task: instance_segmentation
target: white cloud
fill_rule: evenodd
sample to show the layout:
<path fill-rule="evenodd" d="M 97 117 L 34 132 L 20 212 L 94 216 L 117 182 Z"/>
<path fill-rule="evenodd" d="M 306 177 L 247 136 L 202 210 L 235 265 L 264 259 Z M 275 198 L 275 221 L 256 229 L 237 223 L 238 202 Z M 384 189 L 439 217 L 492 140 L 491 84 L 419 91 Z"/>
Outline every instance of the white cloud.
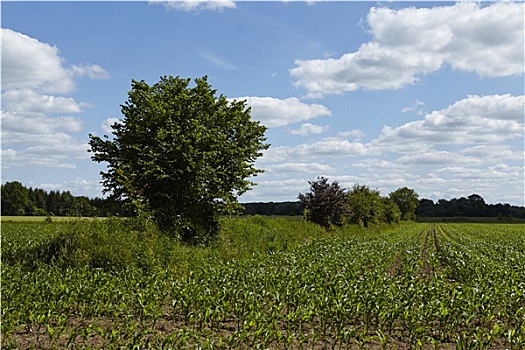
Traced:
<path fill-rule="evenodd" d="M 75 88 L 74 76 L 87 76 L 92 79 L 108 78 L 108 73 L 100 66 L 87 64 L 68 68 L 64 66 L 64 62 L 57 47 L 39 41 L 26 35 L 7 29 L 1 29 L 2 39 L 2 90 L 25 89 L 32 89 L 42 93 L 65 94 L 72 92 Z"/>
<path fill-rule="evenodd" d="M 340 132 L 336 135 L 340 138 L 351 138 L 355 140 L 353 141 L 358 141 L 364 137 L 366 135 L 362 131 L 358 129 L 353 129 L 355 130 L 345 131 Z"/>
<path fill-rule="evenodd" d="M 28 89 L 24 89 L 22 90 L 10 90 L 2 94 L 2 109 L 15 113 L 80 113 L 86 105 L 77 102 L 72 98 L 51 95 L 39 94 L 32 90 Z"/>
<path fill-rule="evenodd" d="M 495 159 L 499 160 L 506 159 L 523 159 L 523 155 L 512 151 L 508 145 L 502 144 L 500 145 L 480 145 L 472 147 L 466 148 L 460 151 L 460 154 L 473 157 L 478 157 L 486 160 L 491 159 Z"/>
<path fill-rule="evenodd" d="M 330 127 L 328 125 L 322 126 L 309 123 L 303 123 L 299 128 L 295 129 L 291 129 L 290 128 L 289 133 L 296 135 L 306 136 L 316 134 L 320 134 L 325 132 L 329 130 Z"/>
<path fill-rule="evenodd" d="M 75 88 L 75 78 L 85 76 L 91 79 L 108 78 L 107 72 L 101 66 L 86 64 L 66 67 L 57 47 L 39 41 L 26 35 L 7 29 L 2 29 L 2 128 L 1 132 L 3 153 L 2 167 L 6 169 L 19 166 L 55 167 L 72 169 L 76 166 L 72 161 L 78 159 L 88 159 L 87 143 L 76 139 L 73 134 L 83 131 L 83 121 L 79 118 L 67 115 L 82 113 L 87 104 L 78 102 L 68 96 Z"/>
<path fill-rule="evenodd" d="M 523 137 L 524 132 L 523 123 L 525 117 L 524 113 L 525 100 L 524 96 L 500 95 L 491 95 L 489 96 L 469 96 L 442 110 L 432 112 L 426 115 L 424 119 L 407 123 L 398 127 L 385 126 L 380 136 L 373 143 L 387 149 L 398 150 L 409 145 L 416 149 L 425 150 L 420 147 L 426 144 L 427 148 L 434 144 L 481 144 L 500 143 L 507 140 Z M 416 148 L 414 144 L 419 144 Z"/>
<path fill-rule="evenodd" d="M 59 50 L 54 46 L 39 41 L 23 34 L 7 29 L 2 29 L 2 90 L 19 89 L 36 89 L 43 92 L 54 93 L 68 93 L 74 90 L 75 84 L 72 78 L 71 72 L 63 67 L 63 61 L 59 54 Z"/>
<path fill-rule="evenodd" d="M 311 119 L 323 116 L 331 116 L 331 111 L 323 105 L 317 104 L 307 104 L 294 97 L 285 99 L 281 99 L 269 97 L 252 97 L 248 96 L 235 98 L 235 100 L 246 100 L 251 109 L 251 114 L 253 119 L 258 120 L 268 127 L 276 127 L 288 125 L 297 122 Z"/>
<path fill-rule="evenodd" d="M 477 158 L 462 156 L 452 152 L 444 151 L 429 151 L 431 152 L 426 152 L 408 155 L 405 155 L 397 159 L 396 162 L 407 164 L 472 164 L 480 164 L 481 160 Z"/>
<path fill-rule="evenodd" d="M 299 192 L 307 191 L 307 181 L 321 175 L 329 177 L 330 181 L 339 181 L 343 186 L 350 187 L 356 183 L 365 184 L 373 188 L 377 188 L 385 195 L 403 186 L 413 188 L 423 197 L 434 199 L 466 196 L 474 192 L 481 192 L 488 202 L 505 201 L 520 204 L 524 200 L 516 197 L 515 192 L 523 188 L 523 169 L 519 164 L 523 163 L 525 154 L 515 140 L 522 140 L 524 135 L 524 96 L 500 95 L 478 96 L 472 95 L 460 100 L 442 109 L 433 111 L 415 121 L 396 126 L 386 126 L 380 135 L 368 143 L 358 141 L 365 136 L 361 130 L 340 131 L 336 137 L 326 137 L 293 146 L 270 147 L 258 162 L 259 166 L 268 171 L 257 178 L 257 182 L 265 183 L 261 188 L 256 187 L 252 196 L 269 200 L 293 200 Z M 304 174 L 303 187 L 282 184 L 281 191 L 274 191 L 270 185 L 277 185 L 276 179 L 286 173 L 299 182 L 295 174 Z"/>
<path fill-rule="evenodd" d="M 416 100 L 412 106 L 410 106 L 402 108 L 401 112 L 404 113 L 414 113 L 421 116 L 425 114 L 425 103 L 421 101 L 417 100 Z"/>
<path fill-rule="evenodd" d="M 53 143 L 57 142 L 57 135 L 61 133 L 69 138 L 69 133 L 78 132 L 82 130 L 83 123 L 79 118 L 71 117 L 48 117 L 44 114 L 34 113 L 19 114 L 15 113 L 3 112 L 1 116 L 2 118 L 2 144 L 7 145 L 24 143 L 25 139 L 29 141 L 33 144 L 40 144 Z M 65 138 L 59 138 L 62 142 Z"/>
<path fill-rule="evenodd" d="M 437 170 L 436 172 L 448 175 L 453 175 L 453 177 L 457 179 L 459 178 L 463 179 L 467 178 L 472 180 L 479 179 L 489 179 L 495 181 L 514 178 L 513 182 L 522 181 L 523 179 L 523 169 L 518 167 L 513 167 L 503 168 L 499 166 L 492 166 L 480 168 L 460 166 L 449 166 Z M 523 182 L 521 182 L 522 188 L 523 186 Z M 521 180 L 519 179 L 521 174 Z"/>
<path fill-rule="evenodd" d="M 112 125 L 121 121 L 121 119 L 117 118 L 107 118 L 106 121 L 105 119 L 101 125 L 101 130 L 107 134 L 111 134 L 113 131 Z"/>
<path fill-rule="evenodd" d="M 208 10 L 221 12 L 225 9 L 232 9 L 237 7 L 235 1 L 227 0 L 174 0 L 166 1 L 150 0 L 149 3 L 152 4 L 156 4 L 165 6 L 169 10 L 175 10 L 187 12 L 196 11 Z"/>
<path fill-rule="evenodd" d="M 405 166 L 398 163 L 396 163 L 382 159 L 376 158 L 370 158 L 359 161 L 353 164 L 353 166 L 360 168 L 375 170 L 378 169 L 385 169 L 391 171 L 393 170 L 405 168 Z"/>
<path fill-rule="evenodd" d="M 81 195 L 91 197 L 96 194 L 101 198 L 100 194 L 102 191 L 102 187 L 99 180 L 88 180 L 81 178 L 74 178 L 74 179 L 61 182 L 49 183 L 30 183 L 29 186 L 43 189 L 47 191 L 70 191 L 74 195 L 78 196 Z"/>
<path fill-rule="evenodd" d="M 304 178 L 290 178 L 292 179 L 280 180 L 266 180 L 259 179 L 251 191 L 248 191 L 240 197 L 239 201 L 242 203 L 246 202 L 261 201 L 284 201 L 297 200 L 297 197 L 300 192 L 304 192 L 308 190 L 308 179 Z"/>
<path fill-rule="evenodd" d="M 292 162 L 287 163 L 282 163 L 268 166 L 266 169 L 268 172 L 275 173 L 281 173 L 285 174 L 292 173 L 327 173 L 333 171 L 333 169 L 330 165 L 322 164 L 315 162 L 308 163 Z"/>
<path fill-rule="evenodd" d="M 83 65 L 75 65 L 70 69 L 75 77 L 81 77 L 86 76 L 91 79 L 109 79 L 109 74 L 103 68 L 98 65 L 92 65 L 87 64 Z"/>
<path fill-rule="evenodd" d="M 2 169 L 10 169 L 14 167 L 29 167 L 27 166 L 46 167 L 68 169 L 75 169 L 76 165 L 68 161 L 68 158 L 60 155 L 50 153 L 42 154 L 42 152 L 38 153 L 33 153 L 30 149 L 23 151 L 17 151 L 13 149 L 2 149 Z"/>
<path fill-rule="evenodd" d="M 297 67 L 290 70 L 290 74 L 297 79 L 294 85 L 307 89 L 309 97 L 320 97 L 327 94 L 340 94 L 347 91 L 354 91 L 361 88 L 371 90 L 398 89 L 406 85 L 413 84 L 419 80 L 419 76 L 436 71 L 446 64 L 455 69 L 477 73 L 481 77 L 499 77 L 517 75 L 522 75 L 524 71 L 524 40 L 523 3 L 500 2 L 485 7 L 473 2 L 463 2 L 450 6 L 441 6 L 430 8 L 407 8 L 399 10 L 384 8 L 372 8 L 368 14 L 367 21 L 373 40 L 364 44 L 355 52 L 345 54 L 336 59 L 296 60 Z"/>
<path fill-rule="evenodd" d="M 298 145 L 296 146 L 287 146 L 273 147 L 266 151 L 263 156 L 263 160 L 272 162 L 291 161 L 293 160 L 306 162 L 311 160 L 347 156 L 353 156 L 368 155 L 373 153 L 372 149 L 359 142 L 352 142 L 338 138 L 329 137 L 316 141 Z"/>

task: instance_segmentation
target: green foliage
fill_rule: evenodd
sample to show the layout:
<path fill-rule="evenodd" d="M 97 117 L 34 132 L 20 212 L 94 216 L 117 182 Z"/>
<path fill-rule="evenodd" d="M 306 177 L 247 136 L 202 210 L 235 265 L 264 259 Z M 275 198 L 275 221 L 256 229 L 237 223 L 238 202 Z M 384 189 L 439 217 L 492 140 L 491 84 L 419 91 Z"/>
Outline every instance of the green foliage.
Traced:
<path fill-rule="evenodd" d="M 62 267 L 82 267 L 86 266 L 111 270 L 116 270 L 128 268 L 148 268 L 158 265 L 157 259 L 165 253 L 164 248 L 169 239 L 154 229 L 155 226 L 150 224 L 145 227 L 136 223 L 138 219 L 109 219 L 105 220 L 89 219 L 81 219 L 52 223 L 51 219 L 43 223 L 36 223 L 26 224 L 31 230 L 26 234 L 20 234 L 15 241 L 2 239 L 2 244 L 6 245 L 2 250 L 2 261 L 6 264 L 20 265 L 22 268 L 31 270 L 36 268 L 41 264 L 51 264 Z M 4 229 L 8 232 L 23 227 L 24 223 L 3 223 Z"/>
<path fill-rule="evenodd" d="M 320 225 L 327 229 L 333 226 L 342 226 L 344 217 L 346 213 L 346 195 L 343 189 L 339 186 L 338 182 L 328 183 L 328 179 L 324 177 L 320 177 L 315 181 L 309 181 L 310 188 L 311 192 L 304 194 L 299 194 L 298 198 L 304 206 L 304 215 L 307 220 Z"/>
<path fill-rule="evenodd" d="M 15 181 L 13 182 L 8 182 L 1 186 L 1 215 L 24 215 L 25 209 L 29 202 L 28 191 L 20 182 Z"/>
<path fill-rule="evenodd" d="M 304 216 L 306 220 L 316 223 L 328 229 L 333 225 L 342 227 L 346 223 L 367 227 L 371 224 L 378 224 L 382 222 L 390 224 L 399 222 L 403 217 L 403 212 L 398 205 L 398 202 L 402 204 L 405 211 L 405 217 L 412 218 L 414 214 L 414 197 L 417 208 L 418 196 L 414 191 L 405 187 L 392 193 L 390 197 L 381 197 L 378 190 L 373 190 L 365 185 L 355 184 L 351 190 L 346 193 L 336 181 L 330 185 L 327 178 L 321 177 L 316 181 L 309 181 L 311 193 L 299 194 L 299 198 L 304 208 Z"/>
<path fill-rule="evenodd" d="M 7 223 L 2 228 L 2 282 L 1 326 L 2 348 L 23 349 L 39 348 L 108 349 L 119 348 L 230 349 L 373 348 L 426 349 L 463 348 L 486 349 L 522 349 L 525 345 L 525 281 L 523 225 L 451 224 L 426 224 L 404 223 L 397 227 L 374 231 L 353 226 L 329 233 L 319 226 L 303 222 L 252 217 L 246 218 L 224 219 L 219 238 L 212 246 L 200 247 L 185 245 L 155 233 L 156 229 L 149 220 L 77 220 L 71 223 L 33 224 Z M 137 264 L 112 269 L 88 266 L 65 266 L 57 262 L 39 263 L 30 271 L 21 259 L 35 259 L 35 256 L 17 257 L 9 252 L 21 252 L 78 231 L 78 238 L 95 246 L 97 237 L 104 242 L 106 235 L 116 231 L 116 252 L 126 255 L 126 262 L 139 261 L 137 251 L 152 247 L 139 258 L 149 261 L 149 266 L 141 267 Z M 119 239 L 120 232 L 132 232 L 129 244 Z M 93 250 L 105 249 L 100 242 Z M 19 261 L 4 260 L 8 256 L 15 257 Z M 74 246 L 82 246 L 83 242 L 72 242 Z"/>
<path fill-rule="evenodd" d="M 419 195 L 412 189 L 406 187 L 402 187 L 393 192 L 389 193 L 389 198 L 395 202 L 399 208 L 401 212 L 401 218 L 404 220 L 411 220 L 415 219 L 415 211 L 419 204 Z"/>
<path fill-rule="evenodd" d="M 435 203 L 431 200 L 427 199 L 421 199 L 416 210 L 417 217 L 453 217 L 486 218 L 490 217 L 504 219 L 514 218 L 525 219 L 525 207 L 521 206 L 512 206 L 509 204 L 486 204 L 483 198 L 475 193 L 465 198 L 466 197 L 457 198 L 453 198 L 449 200 L 441 199 Z"/>
<path fill-rule="evenodd" d="M 384 204 L 378 190 L 371 190 L 368 186 L 356 184 L 348 194 L 348 208 L 349 212 L 348 219 L 350 223 L 361 225 L 367 227 L 372 223 L 378 223 L 382 217 Z"/>
<path fill-rule="evenodd" d="M 381 207 L 381 213 L 380 217 L 381 221 L 388 223 L 398 223 L 401 218 L 401 212 L 399 208 L 395 202 L 391 198 L 387 197 L 380 198 L 382 202 Z"/>
<path fill-rule="evenodd" d="M 68 191 L 61 192 L 57 191 L 50 191 L 49 193 L 41 189 L 27 188 L 19 182 L 15 181 L 13 182 L 6 182 L 2 187 L 2 216 L 44 216 L 48 215 L 65 216 L 93 216 L 95 213 L 95 209 L 89 199 L 83 196 L 74 196 Z"/>
<path fill-rule="evenodd" d="M 302 221 L 295 221 L 282 218 L 270 219 L 257 216 L 242 218 L 222 219 L 222 229 L 216 241 L 208 247 L 192 248 L 169 238 L 160 231 L 155 222 L 144 216 L 134 218 L 82 219 L 74 219 L 63 221 L 27 222 L 3 222 L 3 231 L 7 233 L 2 238 L 2 260 L 4 264 L 18 265 L 27 270 L 34 270 L 42 264 L 54 265 L 63 268 L 73 267 L 78 268 L 88 266 L 92 268 L 101 268 L 108 271 L 122 271 L 130 268 L 150 270 L 155 269 L 178 268 L 186 274 L 197 264 L 201 264 L 212 258 L 222 260 L 240 259 L 250 257 L 256 254 L 290 251 L 307 240 L 326 236 L 326 232 L 318 226 Z"/>
<path fill-rule="evenodd" d="M 102 173 L 105 192 L 111 192 L 114 197 L 128 199 L 143 210 L 151 211 L 162 229 L 177 235 L 187 242 L 205 242 L 215 237 L 218 232 L 217 213 L 237 210 L 237 197 L 247 191 L 253 183 L 246 179 L 262 172 L 254 167 L 254 162 L 269 145 L 265 144 L 264 135 L 266 128 L 250 118 L 250 110 L 244 101 L 228 101 L 224 95 L 217 96 L 205 77 L 195 80 L 195 86 L 189 87 L 190 79 L 166 76 L 152 86 L 143 81 L 133 81 L 126 103 L 121 106 L 124 119 L 112 126 L 114 137 L 104 139 L 91 135 L 90 143 L 94 162 L 108 162 L 108 171 Z"/>

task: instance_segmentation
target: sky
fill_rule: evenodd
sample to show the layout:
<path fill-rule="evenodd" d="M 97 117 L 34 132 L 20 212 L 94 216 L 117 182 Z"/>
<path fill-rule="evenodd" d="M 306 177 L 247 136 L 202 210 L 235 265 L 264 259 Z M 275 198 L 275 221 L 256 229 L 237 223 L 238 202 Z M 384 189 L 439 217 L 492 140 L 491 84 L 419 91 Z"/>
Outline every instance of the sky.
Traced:
<path fill-rule="evenodd" d="M 111 133 L 111 125 L 121 117 L 120 106 L 126 101 L 132 78 L 153 84 L 166 75 L 195 79 L 206 75 L 213 88 L 230 99 L 246 99 L 253 119 L 267 126 L 266 141 L 272 145 L 255 164 L 266 172 L 252 179 L 258 184 L 240 198 L 241 202 L 293 201 L 309 190 L 309 182 L 322 175 L 348 189 L 357 183 L 380 191 L 383 196 L 405 186 L 434 201 L 478 194 L 488 202 L 524 206 L 524 63 L 524 2 L 416 2 L 270 1 L 76 2 L 2 2 L 1 120 L 2 182 L 19 181 L 28 187 L 65 191 L 90 197 L 102 197 L 101 173 L 107 165 L 91 162 L 88 142 L 90 133 L 100 136 Z"/>

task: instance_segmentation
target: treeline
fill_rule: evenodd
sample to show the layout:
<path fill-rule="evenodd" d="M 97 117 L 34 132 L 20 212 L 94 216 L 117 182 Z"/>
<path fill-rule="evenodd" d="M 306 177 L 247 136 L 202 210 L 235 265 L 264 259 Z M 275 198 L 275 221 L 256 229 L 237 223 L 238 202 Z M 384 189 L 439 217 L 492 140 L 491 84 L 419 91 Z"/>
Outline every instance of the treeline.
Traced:
<path fill-rule="evenodd" d="M 356 184 L 349 190 L 342 188 L 337 181 L 330 184 L 326 177 L 318 177 L 316 181 L 309 181 L 311 193 L 299 194 L 298 198 L 303 205 L 305 219 L 329 229 L 333 226 L 341 227 L 347 224 L 356 224 L 366 227 L 370 224 L 374 224 L 383 222 L 390 223 L 396 223 L 402 220 L 410 220 L 415 219 L 415 210 L 419 203 L 418 194 L 412 189 L 404 187 L 392 192 L 386 197 L 381 196 L 377 189 L 372 189 L 365 185 Z"/>
<path fill-rule="evenodd" d="M 509 217 L 525 219 L 525 207 L 513 206 L 509 204 L 487 204 L 483 198 L 475 193 L 467 197 L 455 198 L 449 200 L 441 199 L 436 202 L 429 199 L 421 199 L 415 212 L 418 217 L 505 217 Z"/>
<path fill-rule="evenodd" d="M 8 182 L 1 186 L 1 215 L 8 216 L 82 216 L 86 217 L 93 216 L 130 216 L 134 214 L 120 201 L 116 201 L 106 198 L 90 198 L 83 196 L 74 196 L 68 191 L 46 191 L 42 189 L 26 187 L 19 182 Z M 487 204 L 483 198 L 475 193 L 467 197 L 453 198 L 449 200 L 441 199 L 436 202 L 429 199 L 421 198 L 415 212 L 416 217 L 509 217 L 525 219 L 525 207 L 515 206 L 508 204 Z M 300 216 L 304 214 L 304 204 L 300 201 L 289 201 L 285 202 L 263 202 L 243 203 L 244 215 Z M 355 188 L 354 195 L 358 193 L 360 188 Z M 361 192 L 367 188 L 362 185 Z M 371 198 L 378 197 L 373 193 Z"/>
<path fill-rule="evenodd" d="M 474 194 L 466 198 L 453 198 L 449 200 L 441 199 L 436 202 L 425 198 L 421 199 L 415 211 L 416 217 L 509 217 L 525 219 L 525 207 L 515 206 L 508 204 L 488 204 L 479 196 Z M 245 210 L 243 214 L 250 215 L 277 215 L 292 216 L 303 215 L 303 204 L 298 200 L 297 202 L 270 202 L 244 203 Z M 476 196 L 480 199 L 473 200 Z"/>
<path fill-rule="evenodd" d="M 289 201 L 287 202 L 265 202 L 243 203 L 244 211 L 243 213 L 246 215 L 265 215 L 272 216 L 270 215 L 281 216 L 294 216 L 303 215 L 303 207 L 302 203 L 298 201 L 294 202 Z"/>
<path fill-rule="evenodd" d="M 132 215 L 121 202 L 98 198 L 91 199 L 84 196 L 74 196 L 68 191 L 46 191 L 42 189 L 26 187 L 19 182 L 16 181 L 12 182 L 7 182 L 1 186 L 1 215 L 6 216 L 79 216 L 87 217 L 94 216 L 127 216 Z"/>

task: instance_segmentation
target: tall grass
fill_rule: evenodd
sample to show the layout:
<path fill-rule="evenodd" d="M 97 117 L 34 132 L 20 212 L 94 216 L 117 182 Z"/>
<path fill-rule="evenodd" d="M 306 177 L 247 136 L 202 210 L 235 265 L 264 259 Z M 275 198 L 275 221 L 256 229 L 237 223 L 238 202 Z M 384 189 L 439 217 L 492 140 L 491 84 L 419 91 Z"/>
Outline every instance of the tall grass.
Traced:
<path fill-rule="evenodd" d="M 184 274 L 212 260 L 224 261 L 247 258 L 270 253 L 291 251 L 305 241 L 317 238 L 348 234 L 350 230 L 335 230 L 328 232 L 319 226 L 299 220 L 290 220 L 283 218 L 266 218 L 256 216 L 252 217 L 226 218 L 221 219 L 221 230 L 217 241 L 208 246 L 188 246 L 161 233 L 153 222 L 143 219 L 131 219 L 113 218 L 101 220 L 95 219 L 73 219 L 66 221 L 49 223 L 41 222 L 3 222 L 2 227 L 2 260 L 4 264 L 17 265 L 30 270 L 37 268 L 41 264 L 49 264 L 61 267 L 89 267 L 115 271 L 133 268 L 151 271 L 169 269 Z"/>

